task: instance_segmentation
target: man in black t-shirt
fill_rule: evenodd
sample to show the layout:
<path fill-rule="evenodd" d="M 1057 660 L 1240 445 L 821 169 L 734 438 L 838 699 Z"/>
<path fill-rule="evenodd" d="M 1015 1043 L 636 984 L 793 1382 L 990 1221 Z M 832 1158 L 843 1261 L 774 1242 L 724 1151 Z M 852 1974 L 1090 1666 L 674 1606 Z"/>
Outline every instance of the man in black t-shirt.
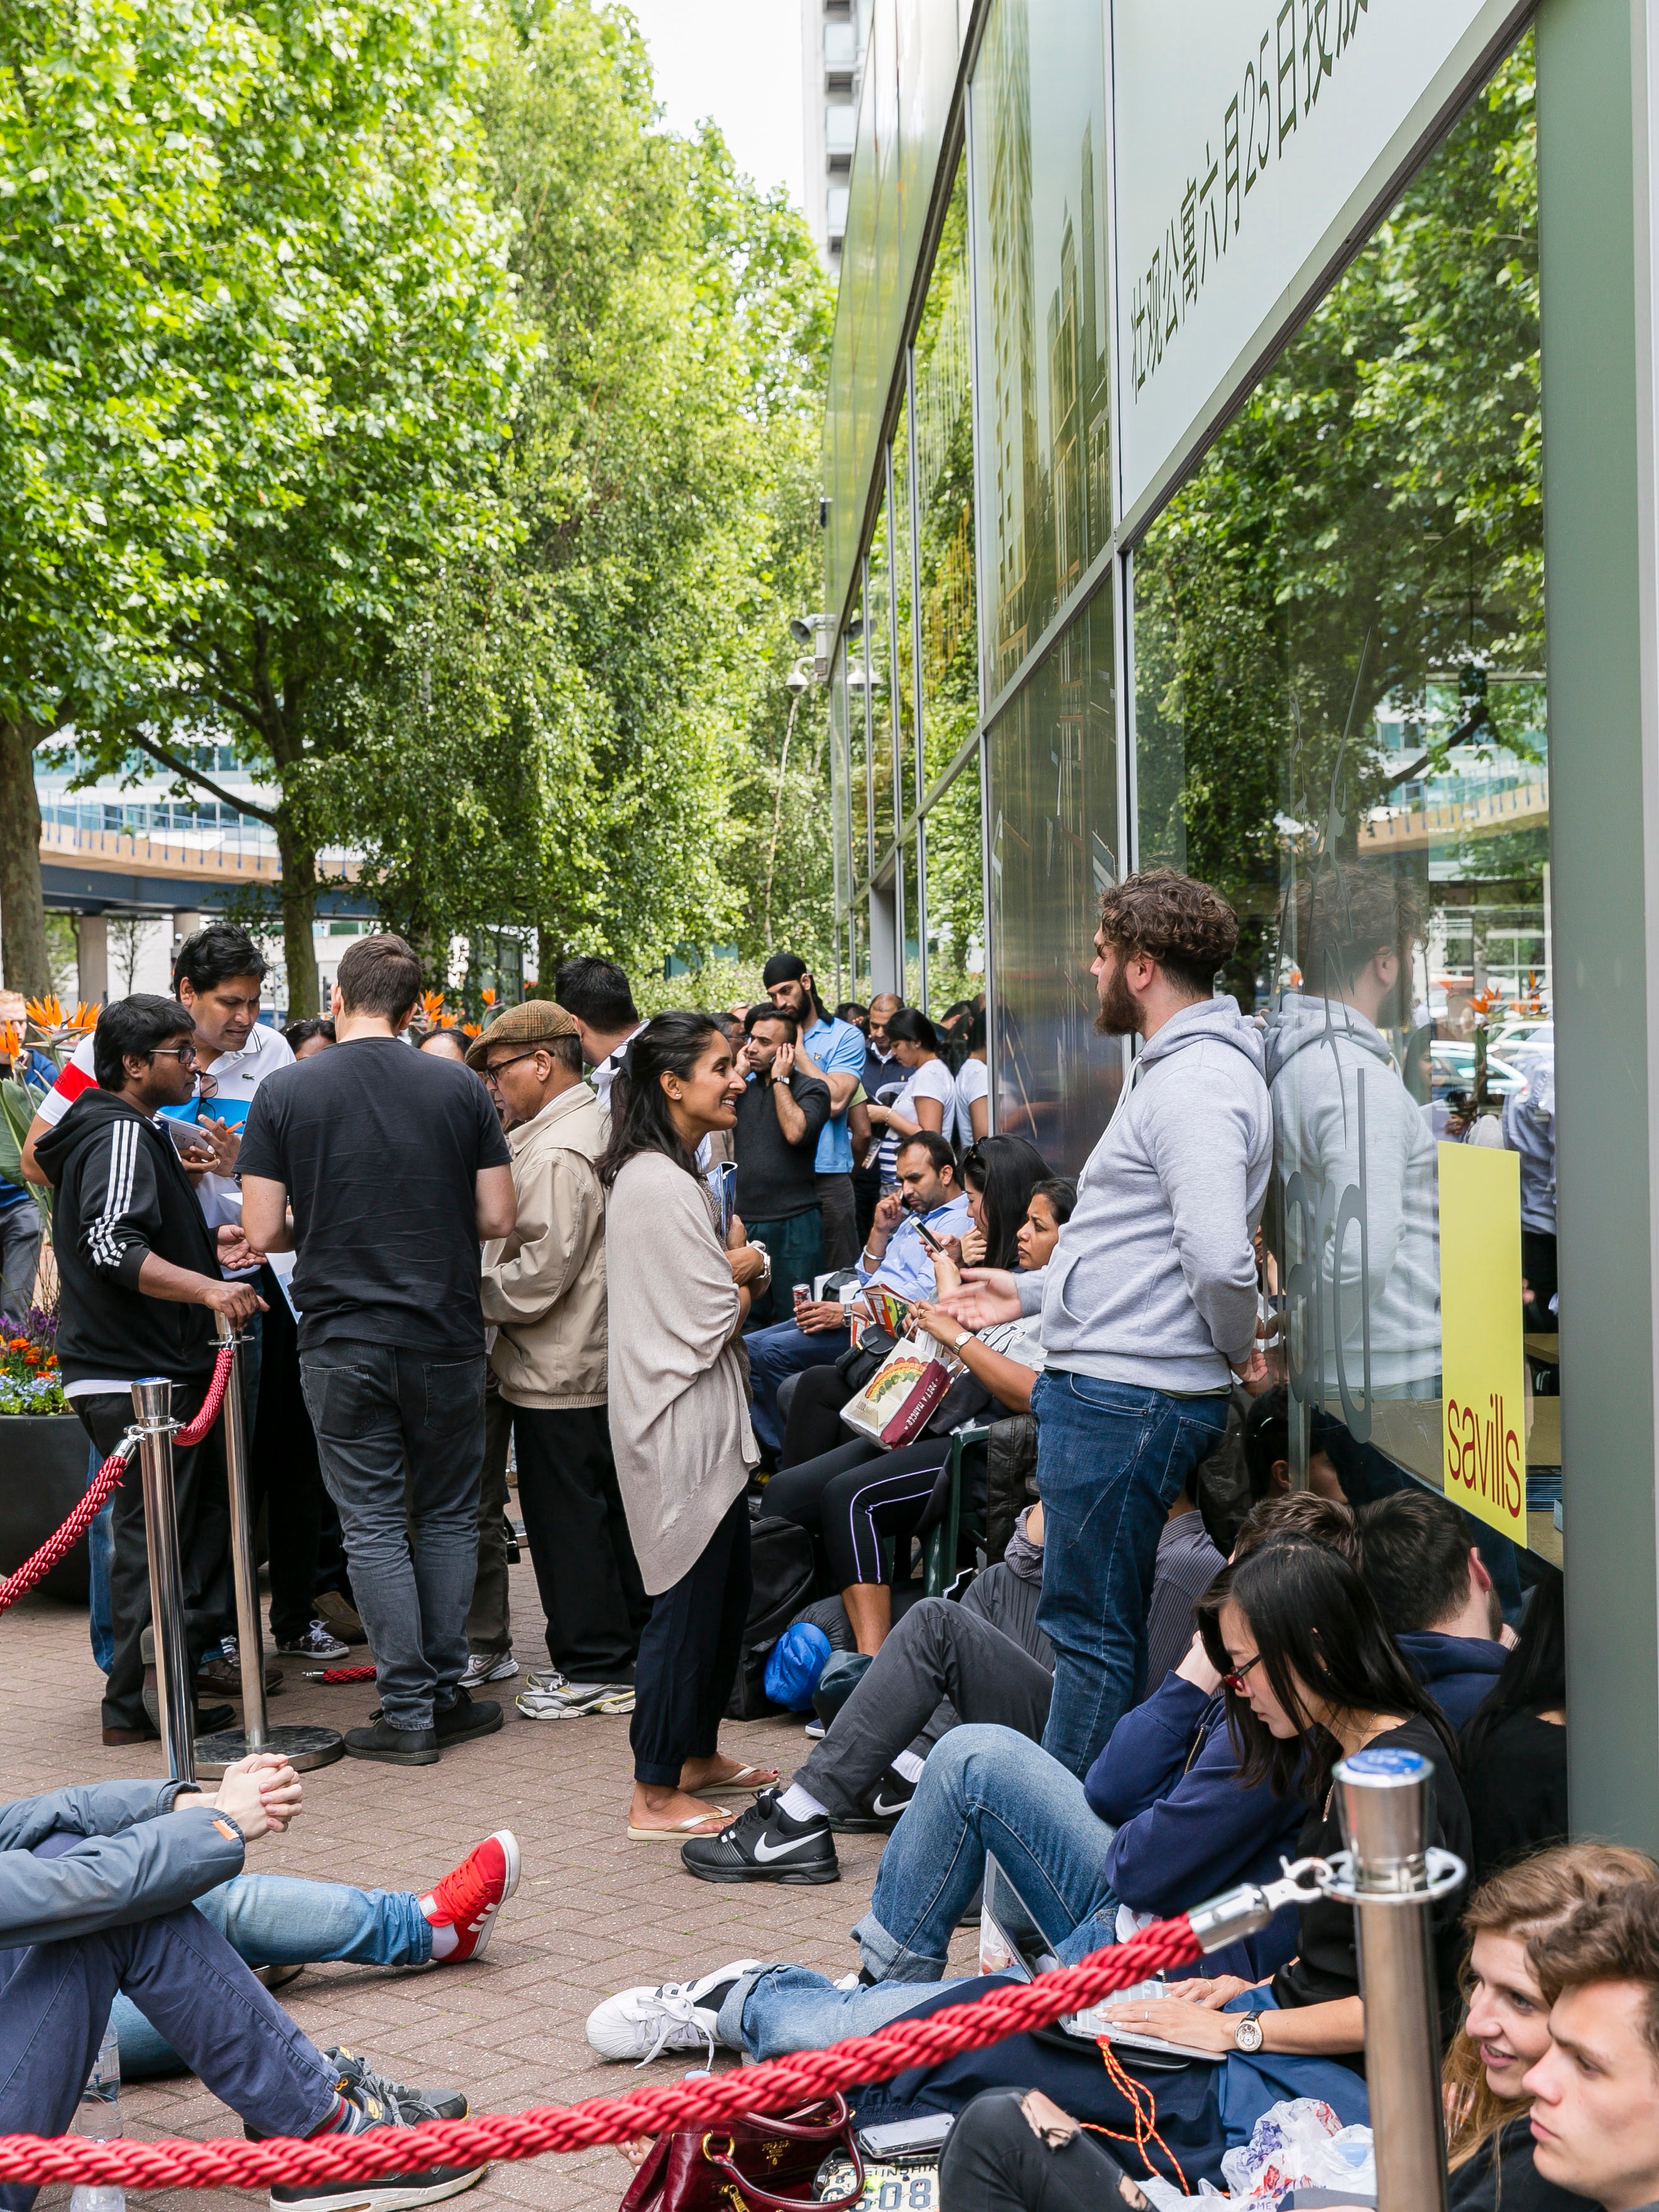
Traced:
<path fill-rule="evenodd" d="M 240 1153 L 245 1232 L 255 1250 L 297 1250 L 293 1284 L 302 1379 L 325 1483 L 341 1516 L 355 1599 L 376 1656 L 380 1718 L 345 1735 L 349 1754 L 405 1765 L 433 1764 L 443 1745 L 501 1727 L 501 1708 L 459 1688 L 468 1655 L 465 1628 L 476 1572 L 477 1503 L 483 1453 L 484 1328 L 480 1305 L 480 1241 L 507 1235 L 515 1219 L 509 1152 L 485 1089 L 465 1066 L 410 1049 L 399 1037 L 416 1004 L 422 978 L 417 957 L 398 937 L 380 933 L 356 941 L 343 957 L 332 996 L 337 1047 L 269 1078 L 252 1103 Z"/>
<path fill-rule="evenodd" d="M 830 1098 L 827 1085 L 795 1066 L 798 1022 L 768 1002 L 750 1006 L 744 1022 L 745 1047 L 742 1061 L 749 1085 L 738 1103 L 734 1137 L 737 1168 L 735 1202 L 752 1240 L 757 1237 L 772 1257 L 771 1287 L 752 1305 L 749 1325 L 758 1328 L 791 1317 L 790 1285 L 813 1280 L 824 1267 L 824 1232 L 816 1161 L 819 1134 L 830 1117 Z"/>

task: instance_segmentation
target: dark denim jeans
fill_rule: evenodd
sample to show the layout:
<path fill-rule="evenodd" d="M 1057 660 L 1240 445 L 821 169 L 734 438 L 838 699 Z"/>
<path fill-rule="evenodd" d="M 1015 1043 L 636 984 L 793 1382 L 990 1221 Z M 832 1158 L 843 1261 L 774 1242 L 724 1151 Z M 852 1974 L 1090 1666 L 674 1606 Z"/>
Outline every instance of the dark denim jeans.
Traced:
<path fill-rule="evenodd" d="M 340 1515 L 355 1601 L 376 1659 L 382 1711 L 391 1726 L 417 1730 L 431 1728 L 434 1706 L 453 1702 L 468 1656 L 465 1627 L 477 1569 L 478 1499 L 484 1447 L 484 1358 L 446 1359 L 367 1340 L 337 1339 L 301 1353 L 302 1387 L 316 1433 L 324 1482 Z"/>
<path fill-rule="evenodd" d="M 130 1996 L 210 2090 L 261 2134 L 305 2136 L 325 2120 L 336 2104 L 335 2073 L 219 1934 L 192 1906 L 154 1918 L 66 1941 L 0 1952 L 0 2132 L 54 2136 L 65 2131 L 95 2060 L 116 1991 Z M 38 2191 L 34 2184 L 0 2184 L 3 2212 L 27 2212 Z"/>
<path fill-rule="evenodd" d="M 1226 1425 L 1228 1397 L 1178 1399 L 1155 1390 L 1051 1369 L 1037 1379 L 1030 1407 L 1038 1421 L 1037 1485 L 1044 1507 L 1043 1579 L 1038 1620 L 1057 1653 L 1054 1688 L 1042 1746 L 1077 1777 L 1085 1775 L 1120 1717 L 1137 1699 L 1147 1663 L 1146 1626 L 1158 1539 L 1170 1504 Z"/>

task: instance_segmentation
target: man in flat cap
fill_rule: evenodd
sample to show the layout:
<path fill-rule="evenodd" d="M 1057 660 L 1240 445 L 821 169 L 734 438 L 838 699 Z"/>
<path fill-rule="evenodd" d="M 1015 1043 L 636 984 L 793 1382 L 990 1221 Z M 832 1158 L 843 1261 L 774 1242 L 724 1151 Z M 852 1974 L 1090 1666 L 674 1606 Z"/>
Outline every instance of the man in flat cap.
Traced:
<path fill-rule="evenodd" d="M 613 1463 L 608 1425 L 605 1198 L 592 1164 L 604 1143 L 599 1101 L 581 1076 L 582 1045 L 575 1020 L 557 1004 L 536 999 L 506 1011 L 470 1044 L 466 1059 L 507 1108 L 516 1212 L 512 1235 L 483 1249 L 483 1314 L 497 1330 L 489 1360 L 502 1396 L 513 1407 L 521 1511 L 546 1620 L 551 1674 L 533 1674 L 520 1708 L 533 1717 L 558 1717 L 631 1685 L 639 1632 L 648 1607 L 629 1534 Z"/>

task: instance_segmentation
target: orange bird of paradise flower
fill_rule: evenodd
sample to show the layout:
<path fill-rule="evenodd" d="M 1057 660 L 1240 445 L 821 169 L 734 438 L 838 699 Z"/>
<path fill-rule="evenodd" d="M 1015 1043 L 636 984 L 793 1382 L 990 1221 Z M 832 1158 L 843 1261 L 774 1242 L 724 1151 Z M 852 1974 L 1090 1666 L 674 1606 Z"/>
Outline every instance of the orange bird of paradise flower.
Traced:
<path fill-rule="evenodd" d="M 56 994 L 40 999 L 30 998 L 26 1000 L 26 1008 L 29 1019 L 42 1030 L 57 1030 L 64 1025 L 64 1009 Z"/>

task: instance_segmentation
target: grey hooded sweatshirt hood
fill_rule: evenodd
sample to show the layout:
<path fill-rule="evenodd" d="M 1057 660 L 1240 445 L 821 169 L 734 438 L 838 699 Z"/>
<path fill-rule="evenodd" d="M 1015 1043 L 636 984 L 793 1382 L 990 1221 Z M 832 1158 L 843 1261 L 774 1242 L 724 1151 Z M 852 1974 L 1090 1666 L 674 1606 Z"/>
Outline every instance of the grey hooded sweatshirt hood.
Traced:
<path fill-rule="evenodd" d="M 1141 1049 L 1117 1109 L 1079 1176 L 1078 1204 L 1046 1269 L 1018 1277 L 1024 1310 L 1040 1313 L 1048 1366 L 1182 1396 L 1221 1393 L 1255 1347 L 1258 1279 L 1252 1237 L 1261 1212 L 1273 1158 L 1273 1122 L 1258 1032 L 1231 998 L 1212 998 L 1182 1009 Z"/>

